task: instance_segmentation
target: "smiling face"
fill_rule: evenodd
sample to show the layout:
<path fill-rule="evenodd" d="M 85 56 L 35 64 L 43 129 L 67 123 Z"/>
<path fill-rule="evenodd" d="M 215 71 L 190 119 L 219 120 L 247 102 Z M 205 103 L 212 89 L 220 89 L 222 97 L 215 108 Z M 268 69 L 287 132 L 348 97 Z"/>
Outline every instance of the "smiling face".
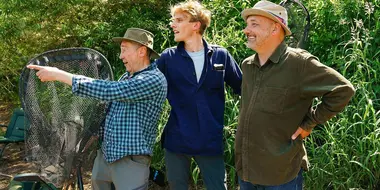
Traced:
<path fill-rule="evenodd" d="M 121 47 L 121 52 L 119 57 L 123 62 L 125 66 L 127 71 L 131 73 L 133 73 L 138 70 L 137 69 L 139 65 L 139 53 L 138 49 L 142 46 L 136 43 L 124 40 L 124 41 L 121 42 L 120 49 Z"/>
<path fill-rule="evenodd" d="M 265 17 L 259 16 L 249 16 L 246 21 L 247 26 L 246 27 L 243 31 L 245 34 L 247 38 L 247 46 L 250 48 L 255 51 L 265 48 L 266 45 L 272 36 L 272 35 L 275 30 L 276 26 L 276 22 L 273 21 Z"/>
<path fill-rule="evenodd" d="M 173 30 L 174 34 L 174 40 L 177 42 L 185 41 L 198 32 L 199 33 L 200 22 L 191 22 L 190 19 L 190 15 L 187 13 L 182 12 L 178 12 L 173 15 L 170 25 Z"/>

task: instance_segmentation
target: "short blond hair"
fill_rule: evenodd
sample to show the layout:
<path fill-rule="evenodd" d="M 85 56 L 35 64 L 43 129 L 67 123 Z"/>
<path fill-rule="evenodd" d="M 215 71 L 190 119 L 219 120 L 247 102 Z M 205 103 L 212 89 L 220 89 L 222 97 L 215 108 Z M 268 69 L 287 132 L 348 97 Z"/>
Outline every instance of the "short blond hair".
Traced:
<path fill-rule="evenodd" d="M 171 10 L 171 16 L 174 16 L 176 12 L 181 12 L 188 13 L 190 16 L 190 22 L 195 22 L 199 21 L 201 24 L 200 30 L 199 31 L 202 36 L 207 27 L 209 27 L 211 20 L 211 12 L 202 5 L 202 4 L 197 1 L 191 0 L 188 1 L 179 3 L 171 7 L 170 12 Z"/>

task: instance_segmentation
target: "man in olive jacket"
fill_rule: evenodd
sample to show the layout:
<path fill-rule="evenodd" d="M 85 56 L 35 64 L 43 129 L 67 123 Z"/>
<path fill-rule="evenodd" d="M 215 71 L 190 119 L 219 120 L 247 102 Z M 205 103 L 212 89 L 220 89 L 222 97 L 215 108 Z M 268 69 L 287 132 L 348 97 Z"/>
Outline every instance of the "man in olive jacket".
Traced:
<path fill-rule="evenodd" d="M 242 64 L 243 77 L 242 88 L 242 96 L 239 123 L 236 138 L 235 148 L 236 152 L 236 168 L 239 178 L 240 188 L 244 190 L 249 189 L 302 189 L 302 168 L 307 171 L 308 163 L 305 149 L 302 139 L 309 135 L 312 129 L 317 125 L 325 122 L 344 109 L 353 95 L 355 91 L 351 83 L 336 71 L 319 62 L 318 58 L 304 50 L 291 48 L 285 45 L 284 38 L 292 33 L 287 25 L 287 11 L 282 7 L 268 1 L 260 1 L 253 8 L 244 10 L 242 16 L 247 25 L 244 31 L 247 38 L 247 46 L 257 53 L 245 59 Z M 321 97 L 322 102 L 313 109 L 312 104 L 315 97 Z"/>

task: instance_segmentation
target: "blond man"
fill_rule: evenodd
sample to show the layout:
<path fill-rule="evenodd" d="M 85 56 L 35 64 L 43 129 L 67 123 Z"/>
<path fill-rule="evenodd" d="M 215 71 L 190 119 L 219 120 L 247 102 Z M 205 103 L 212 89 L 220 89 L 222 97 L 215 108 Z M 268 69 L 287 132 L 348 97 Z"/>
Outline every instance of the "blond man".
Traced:
<path fill-rule="evenodd" d="M 269 190 L 298 190 L 303 188 L 302 169 L 307 170 L 308 166 L 306 154 L 302 139 L 309 135 L 314 126 L 325 122 L 334 116 L 345 107 L 354 93 L 354 89 L 351 83 L 335 70 L 324 65 L 314 56 L 304 50 L 291 48 L 287 46 L 283 39 L 292 33 L 287 25 L 287 13 L 285 8 L 269 1 L 259 1 L 253 8 L 244 10 L 242 16 L 247 25 L 243 32 L 247 38 L 247 46 L 257 53 L 245 59 L 242 64 L 242 69 L 244 74 L 242 86 L 242 94 L 240 115 L 235 144 L 235 161 L 241 190 L 254 190 L 258 189 Z M 311 106 L 315 97 L 321 97 L 321 103 L 314 108 Z"/>
<path fill-rule="evenodd" d="M 205 8 L 197 1 L 187 1 L 176 5 L 171 8 L 172 21 L 170 25 L 174 33 L 174 40 L 179 44 L 175 47 L 166 49 L 157 61 L 159 69 L 163 72 L 168 82 L 168 99 L 172 108 L 169 119 L 163 133 L 162 142 L 165 149 L 165 160 L 170 188 L 177 190 L 188 190 L 189 170 L 192 158 L 198 164 L 206 188 L 214 190 L 225 189 L 225 169 L 223 157 L 223 137 L 224 93 L 224 83 L 228 84 L 233 89 L 235 93 L 240 94 L 242 74 L 236 62 L 226 49 L 218 46 L 208 44 L 203 37 L 204 32 L 210 24 L 211 18 L 210 11 Z"/>

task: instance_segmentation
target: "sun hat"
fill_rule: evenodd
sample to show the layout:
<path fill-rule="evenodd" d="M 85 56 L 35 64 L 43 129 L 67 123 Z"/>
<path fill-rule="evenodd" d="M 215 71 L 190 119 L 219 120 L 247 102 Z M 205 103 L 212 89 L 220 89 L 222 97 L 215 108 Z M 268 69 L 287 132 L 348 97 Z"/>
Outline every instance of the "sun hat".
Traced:
<path fill-rule="evenodd" d="M 128 28 L 123 37 L 116 37 L 112 38 L 113 41 L 119 43 L 123 41 L 123 40 L 127 40 L 139 43 L 140 44 L 145 46 L 151 50 L 152 52 L 151 58 L 154 59 L 156 59 L 160 57 L 160 56 L 157 52 L 153 50 L 153 47 L 154 35 L 150 32 L 146 30 L 138 28 Z"/>
<path fill-rule="evenodd" d="M 288 17 L 287 12 L 285 8 L 277 4 L 271 2 L 269 1 L 263 0 L 258 2 L 251 8 L 243 10 L 241 14 L 244 20 L 246 21 L 248 17 L 254 15 L 263 16 L 281 24 L 281 25 L 285 31 L 285 36 L 291 35 L 291 32 L 288 26 Z"/>

